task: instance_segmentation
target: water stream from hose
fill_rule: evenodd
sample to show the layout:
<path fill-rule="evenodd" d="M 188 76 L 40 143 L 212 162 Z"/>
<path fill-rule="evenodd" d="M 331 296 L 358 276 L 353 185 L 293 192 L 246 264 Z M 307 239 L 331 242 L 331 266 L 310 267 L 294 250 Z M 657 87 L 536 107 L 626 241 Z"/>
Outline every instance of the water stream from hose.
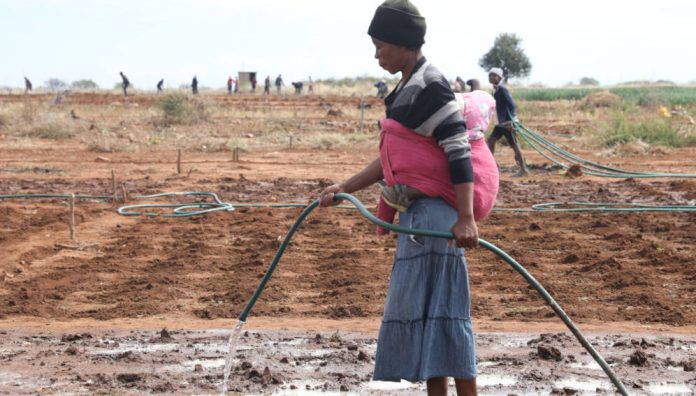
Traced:
<path fill-rule="evenodd" d="M 232 365 L 237 346 L 241 333 L 243 327 L 245 322 L 239 319 L 229 336 L 227 344 L 227 354 L 225 360 L 224 374 L 223 379 L 222 390 L 221 394 L 226 395 L 228 391 L 228 383 Z"/>

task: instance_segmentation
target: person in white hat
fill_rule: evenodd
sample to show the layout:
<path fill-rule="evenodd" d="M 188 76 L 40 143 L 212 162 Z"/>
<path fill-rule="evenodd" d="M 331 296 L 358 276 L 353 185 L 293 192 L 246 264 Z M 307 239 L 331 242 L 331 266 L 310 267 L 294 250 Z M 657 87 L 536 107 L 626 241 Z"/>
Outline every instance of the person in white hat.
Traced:
<path fill-rule="evenodd" d="M 507 88 L 504 84 L 504 74 L 501 68 L 494 67 L 489 70 L 489 81 L 494 87 L 494 96 L 496 103 L 496 111 L 498 123 L 488 138 L 487 143 L 491 153 L 494 153 L 496 143 L 500 138 L 504 136 L 515 154 L 515 159 L 520 169 L 514 176 L 519 177 L 527 175 L 529 173 L 520 148 L 513 125 L 512 121 L 517 119 L 516 110 L 516 106 Z"/>

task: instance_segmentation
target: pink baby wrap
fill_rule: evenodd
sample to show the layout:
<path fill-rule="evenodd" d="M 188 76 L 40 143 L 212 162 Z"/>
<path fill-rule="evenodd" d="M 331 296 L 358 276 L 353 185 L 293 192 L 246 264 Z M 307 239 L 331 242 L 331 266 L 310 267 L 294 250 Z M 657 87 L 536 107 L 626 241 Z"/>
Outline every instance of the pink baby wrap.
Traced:
<path fill-rule="evenodd" d="M 383 170 L 383 175 L 387 185 L 402 184 L 415 188 L 430 197 L 441 197 L 452 206 L 456 208 L 456 194 L 450 178 L 449 166 L 445 152 L 433 138 L 420 135 L 394 120 L 386 118 L 381 121 L 382 128 L 380 143 L 380 160 Z M 489 215 L 496 201 L 499 182 L 499 175 L 496 163 L 484 139 L 470 141 L 471 149 L 471 157 L 474 173 L 474 217 L 478 222 Z M 388 222 L 393 222 L 396 210 L 387 205 L 381 197 L 376 215 L 381 219 Z M 382 235 L 389 232 L 378 226 L 377 233 Z"/>
<path fill-rule="evenodd" d="M 496 108 L 496 102 L 492 95 L 484 91 L 478 90 L 472 92 L 460 93 L 455 93 L 455 98 L 461 110 L 460 111 L 465 119 L 470 141 L 484 138 L 484 132 L 488 130 L 491 117 Z"/>

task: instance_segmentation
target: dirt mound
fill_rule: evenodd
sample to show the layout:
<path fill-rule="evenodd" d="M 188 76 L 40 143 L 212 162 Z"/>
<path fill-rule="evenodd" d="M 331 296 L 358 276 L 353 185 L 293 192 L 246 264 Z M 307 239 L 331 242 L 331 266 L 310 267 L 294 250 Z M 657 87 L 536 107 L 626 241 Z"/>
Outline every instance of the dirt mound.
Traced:
<path fill-rule="evenodd" d="M 582 101 L 582 105 L 586 107 L 598 108 L 603 107 L 611 107 L 621 102 L 622 98 L 615 94 L 608 91 L 601 91 L 599 92 L 593 93 L 585 97 Z"/>

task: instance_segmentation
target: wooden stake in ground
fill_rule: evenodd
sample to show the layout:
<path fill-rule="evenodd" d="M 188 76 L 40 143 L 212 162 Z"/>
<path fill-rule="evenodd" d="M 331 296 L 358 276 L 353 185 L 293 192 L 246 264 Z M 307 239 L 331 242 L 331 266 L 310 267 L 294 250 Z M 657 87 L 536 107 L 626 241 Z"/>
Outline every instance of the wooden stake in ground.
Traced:
<path fill-rule="evenodd" d="M 361 97 L 360 104 L 360 130 L 361 134 L 363 132 L 364 116 L 364 110 L 365 106 L 364 103 L 364 99 L 365 98 Z"/>
<path fill-rule="evenodd" d="M 177 174 L 181 174 L 181 149 L 178 149 L 177 154 Z"/>
<path fill-rule="evenodd" d="M 240 148 L 236 146 L 233 152 L 233 161 L 235 161 L 235 162 L 240 160 Z"/>
<path fill-rule="evenodd" d="M 70 236 L 70 240 L 73 241 L 75 240 L 75 194 L 71 192 L 69 200 L 69 220 Z"/>
<path fill-rule="evenodd" d="M 117 185 L 115 175 L 113 168 L 111 172 L 112 180 L 112 184 L 113 198 L 113 202 L 116 202 L 117 200 Z"/>
<path fill-rule="evenodd" d="M 126 203 L 127 201 L 127 193 L 125 184 L 124 182 L 121 186 L 122 190 L 122 195 L 123 203 Z"/>

